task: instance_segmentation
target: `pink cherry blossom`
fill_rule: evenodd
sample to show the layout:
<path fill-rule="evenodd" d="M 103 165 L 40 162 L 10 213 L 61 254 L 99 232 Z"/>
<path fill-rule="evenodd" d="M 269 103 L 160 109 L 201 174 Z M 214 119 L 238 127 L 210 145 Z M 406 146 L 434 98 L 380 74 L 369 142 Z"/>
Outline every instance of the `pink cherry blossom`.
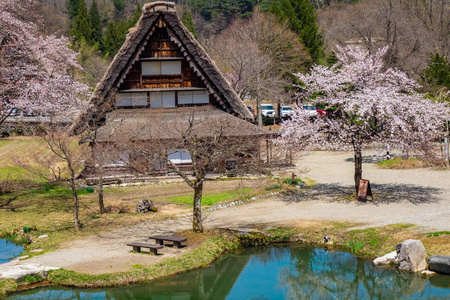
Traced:
<path fill-rule="evenodd" d="M 38 3 L 34 0 L 0 0 L 0 125 L 14 108 L 27 109 L 52 115 L 70 112 L 74 108 L 86 107 L 85 99 L 88 95 L 88 86 L 75 80 L 71 74 L 76 69 L 81 69 L 77 61 L 77 53 L 67 47 L 69 40 L 64 37 L 57 37 L 56 35 L 44 36 L 40 34 L 38 29 L 41 24 L 41 20 L 37 13 L 36 7 Z"/>
<path fill-rule="evenodd" d="M 312 95 L 311 99 L 312 105 L 323 107 L 331 113 L 328 117 L 311 118 L 298 108 L 292 119 L 284 123 L 282 127 L 282 133 L 278 143 L 287 148 L 299 148 L 303 150 L 321 149 L 334 150 L 350 150 L 355 152 L 355 185 L 357 186 L 362 175 L 361 152 L 363 147 L 375 142 L 388 143 L 392 148 L 396 147 L 401 149 L 418 147 L 431 142 L 442 132 L 442 127 L 450 116 L 448 108 L 440 103 L 435 103 L 415 91 L 419 86 L 416 82 L 401 71 L 385 67 L 383 58 L 388 48 L 379 49 L 375 55 L 370 55 L 366 52 L 356 49 L 338 47 L 336 53 L 339 62 L 333 67 L 319 66 L 314 66 L 309 74 L 295 74 L 305 86 L 299 86 L 302 94 Z"/>

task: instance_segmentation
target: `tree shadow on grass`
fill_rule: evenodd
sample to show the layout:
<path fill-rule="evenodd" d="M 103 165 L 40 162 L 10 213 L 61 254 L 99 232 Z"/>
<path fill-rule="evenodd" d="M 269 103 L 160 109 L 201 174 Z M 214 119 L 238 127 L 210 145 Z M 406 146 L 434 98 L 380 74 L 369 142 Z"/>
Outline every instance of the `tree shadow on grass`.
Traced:
<path fill-rule="evenodd" d="M 371 184 L 371 187 L 373 195 L 373 200 L 363 201 L 357 201 L 354 186 L 343 186 L 336 184 L 318 184 L 308 189 L 296 192 L 292 192 L 281 196 L 282 201 L 290 202 L 292 203 L 306 201 L 315 201 L 319 200 L 325 202 L 344 202 L 342 203 L 356 202 L 362 205 L 374 205 L 394 203 L 398 203 L 404 201 L 419 205 L 417 204 L 435 203 L 439 201 L 438 195 L 443 193 L 440 189 L 436 188 L 424 187 L 405 184 Z"/>

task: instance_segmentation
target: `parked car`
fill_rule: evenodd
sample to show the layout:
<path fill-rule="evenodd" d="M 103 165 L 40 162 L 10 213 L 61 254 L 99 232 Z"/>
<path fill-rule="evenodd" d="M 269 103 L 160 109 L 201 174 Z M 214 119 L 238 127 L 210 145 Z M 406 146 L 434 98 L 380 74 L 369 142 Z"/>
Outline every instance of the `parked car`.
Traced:
<path fill-rule="evenodd" d="M 261 112 L 263 117 L 268 117 L 272 118 L 275 117 L 275 111 L 274 107 L 270 104 L 261 104 Z"/>
<path fill-rule="evenodd" d="M 315 107 L 314 107 L 310 105 L 303 105 L 303 108 L 302 108 L 309 116 L 313 117 L 318 115 L 318 113 Z"/>
<path fill-rule="evenodd" d="M 288 106 L 281 106 L 280 115 L 283 118 L 291 117 L 294 113 L 294 109 L 292 107 Z"/>
<path fill-rule="evenodd" d="M 326 116 L 327 114 L 326 110 L 325 110 L 321 107 L 316 107 L 316 110 L 319 115 L 323 115 Z"/>
<path fill-rule="evenodd" d="M 17 108 L 13 108 L 11 111 L 10 116 L 18 116 L 20 113 L 19 109 Z"/>

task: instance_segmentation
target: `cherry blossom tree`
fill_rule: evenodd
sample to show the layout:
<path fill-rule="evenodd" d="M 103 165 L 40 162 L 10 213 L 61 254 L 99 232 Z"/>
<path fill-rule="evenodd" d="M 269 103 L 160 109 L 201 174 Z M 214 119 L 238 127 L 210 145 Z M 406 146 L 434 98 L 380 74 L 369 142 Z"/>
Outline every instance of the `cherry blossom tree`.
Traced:
<path fill-rule="evenodd" d="M 39 26 L 43 23 L 37 12 L 38 1 L 33 0 L 0 0 L 0 125 L 9 116 L 14 108 L 27 109 L 52 115 L 70 111 L 72 107 L 81 105 L 88 92 L 87 86 L 75 80 L 71 74 L 74 68 L 81 69 L 76 59 L 77 53 L 71 50 L 67 46 L 69 40 L 64 37 L 59 37 L 54 34 L 49 36 L 44 36 L 39 33 Z"/>
<path fill-rule="evenodd" d="M 333 67 L 319 66 L 313 67 L 310 74 L 295 74 L 304 85 L 299 87 L 302 93 L 310 95 L 312 104 L 323 106 L 333 113 L 326 118 L 319 117 L 312 119 L 301 110 L 297 110 L 292 119 L 283 124 L 282 134 L 278 142 L 287 147 L 299 147 L 306 150 L 318 149 L 339 150 L 354 150 L 355 172 L 355 187 L 357 192 L 362 173 L 362 148 L 374 142 L 382 142 L 401 149 L 418 147 L 431 142 L 440 132 L 445 122 L 449 117 L 449 110 L 442 104 L 433 102 L 414 90 L 420 86 L 403 72 L 385 67 L 383 58 L 389 49 L 385 48 L 379 49 L 373 56 L 359 49 L 343 48 L 338 47 L 336 53 L 338 63 Z"/>

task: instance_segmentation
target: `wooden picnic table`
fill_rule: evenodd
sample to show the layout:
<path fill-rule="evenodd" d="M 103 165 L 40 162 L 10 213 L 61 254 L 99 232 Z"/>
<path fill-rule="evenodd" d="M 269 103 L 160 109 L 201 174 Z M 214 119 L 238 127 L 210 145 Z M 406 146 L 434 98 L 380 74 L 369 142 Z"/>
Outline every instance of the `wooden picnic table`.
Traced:
<path fill-rule="evenodd" d="M 150 236 L 149 239 L 154 239 L 156 243 L 160 245 L 164 245 L 164 241 L 169 241 L 173 242 L 173 245 L 179 248 L 183 247 L 182 246 L 181 243 L 187 241 L 187 238 L 178 237 L 168 236 Z"/>

